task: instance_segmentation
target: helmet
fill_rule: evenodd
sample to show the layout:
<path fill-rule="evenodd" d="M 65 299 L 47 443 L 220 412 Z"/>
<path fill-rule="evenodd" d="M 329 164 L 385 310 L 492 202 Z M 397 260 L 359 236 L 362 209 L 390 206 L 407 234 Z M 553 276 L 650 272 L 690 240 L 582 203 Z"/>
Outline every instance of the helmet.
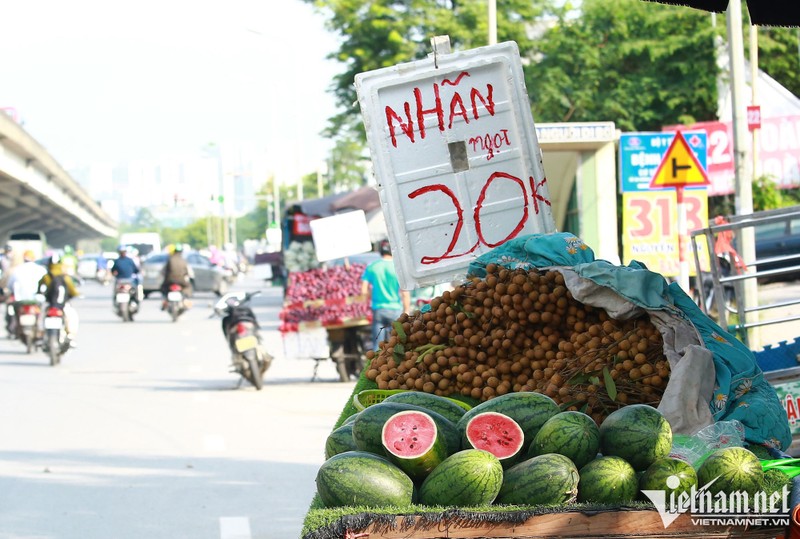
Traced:
<path fill-rule="evenodd" d="M 9 252 L 13 251 L 13 247 L 9 244 L 5 244 L 7 245 L 4 245 L 4 252 Z"/>
<path fill-rule="evenodd" d="M 35 253 L 31 250 L 26 250 L 23 254 L 23 260 L 27 262 L 34 261 L 36 257 L 35 258 Z"/>
<path fill-rule="evenodd" d="M 175 245 L 174 248 L 173 252 L 177 253 L 181 253 L 183 250 L 183 245 L 179 243 Z"/>
<path fill-rule="evenodd" d="M 127 250 L 127 246 L 122 244 L 121 244 L 117 247 L 117 251 L 120 252 L 126 252 Z"/>
<path fill-rule="evenodd" d="M 63 249 L 65 255 L 67 255 L 72 254 L 73 250 L 71 246 L 69 245 L 65 245 Z"/>
<path fill-rule="evenodd" d="M 48 265 L 51 266 L 59 264 L 61 261 L 61 257 L 59 254 L 55 253 L 49 258 Z"/>

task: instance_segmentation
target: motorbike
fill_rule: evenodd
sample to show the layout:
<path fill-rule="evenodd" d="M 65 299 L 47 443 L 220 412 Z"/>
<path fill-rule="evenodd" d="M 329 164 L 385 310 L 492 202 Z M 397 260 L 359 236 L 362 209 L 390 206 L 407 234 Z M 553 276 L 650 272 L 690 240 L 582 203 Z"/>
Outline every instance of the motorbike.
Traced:
<path fill-rule="evenodd" d="M 16 339 L 16 318 L 14 304 L 14 299 L 13 295 L 6 295 L 4 291 L 0 291 L 0 295 L 2 295 L 2 302 L 4 304 L 5 327 L 8 339 Z"/>
<path fill-rule="evenodd" d="M 16 335 L 26 348 L 28 354 L 32 353 L 37 346 L 41 339 L 41 335 L 40 322 L 42 314 L 41 302 L 35 301 L 18 301 L 14 303 L 16 331 Z"/>
<path fill-rule="evenodd" d="M 255 315 L 249 305 L 251 299 L 260 294 L 260 290 L 253 292 L 234 292 L 223 295 L 215 305 L 212 317 L 216 316 L 222 318 L 222 329 L 231 353 L 232 367 L 231 372 L 236 372 L 244 379 L 248 380 L 257 390 L 261 390 L 263 386 L 263 376 L 270 366 L 273 358 L 263 349 L 259 332 L 259 326 Z"/>
<path fill-rule="evenodd" d="M 70 346 L 70 340 L 65 327 L 65 314 L 62 307 L 51 305 L 45 311 L 43 324 L 44 330 L 44 335 L 42 343 L 42 348 L 44 352 L 48 354 L 51 366 L 57 366 L 60 362 L 61 356 L 69 350 Z"/>
<path fill-rule="evenodd" d="M 133 321 L 133 316 L 138 312 L 139 304 L 137 294 L 137 289 L 134 283 L 131 279 L 118 279 L 115 284 L 114 303 L 114 309 L 116 313 L 124 322 Z"/>
<path fill-rule="evenodd" d="M 173 283 L 169 285 L 167 295 L 167 304 L 166 309 L 174 323 L 178 318 L 187 308 L 183 292 L 183 287 L 179 284 Z"/>

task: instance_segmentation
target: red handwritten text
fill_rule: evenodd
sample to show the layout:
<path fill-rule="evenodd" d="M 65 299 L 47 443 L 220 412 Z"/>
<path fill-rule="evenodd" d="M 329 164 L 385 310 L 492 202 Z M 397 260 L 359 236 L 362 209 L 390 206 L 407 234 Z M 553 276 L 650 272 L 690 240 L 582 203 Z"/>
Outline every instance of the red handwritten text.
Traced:
<path fill-rule="evenodd" d="M 446 195 L 450 200 L 456 212 L 456 218 L 457 222 L 450 242 L 444 253 L 437 256 L 423 256 L 420 261 L 423 264 L 434 264 L 447 259 L 459 258 L 473 252 L 481 245 L 494 248 L 516 237 L 524 228 L 530 214 L 530 206 L 532 205 L 534 214 L 540 214 L 540 203 L 550 206 L 550 201 L 539 192 L 546 182 L 546 177 L 537 183 L 533 177 L 529 177 L 530 197 L 525 182 L 516 176 L 502 172 L 493 172 L 481 190 L 473 212 L 476 233 L 478 240 L 474 245 L 464 252 L 453 254 L 454 250 L 464 226 L 464 210 L 459 200 L 450 188 L 442 184 L 436 184 L 423 187 L 412 192 L 407 196 L 411 199 L 437 191 Z M 521 217 L 508 235 L 499 241 L 491 242 L 484 236 L 481 219 L 481 213 L 486 202 L 488 190 L 492 183 L 501 180 L 507 180 L 516 184 L 521 192 L 523 204 Z"/>
<path fill-rule="evenodd" d="M 487 134 L 481 137 L 476 137 L 470 138 L 468 142 L 472 147 L 474 152 L 479 150 L 488 152 L 486 159 L 487 161 L 492 159 L 495 155 L 496 151 L 503 146 L 510 146 L 510 142 L 507 129 L 502 129 L 499 133 L 491 134 Z"/>
<path fill-rule="evenodd" d="M 440 132 L 451 129 L 455 120 L 460 117 L 467 124 L 480 118 L 479 102 L 490 116 L 494 116 L 495 106 L 492 84 L 487 84 L 485 92 L 472 86 L 459 92 L 458 86 L 469 77 L 469 72 L 463 72 L 453 81 L 446 79 L 441 84 L 433 83 L 433 103 L 423 104 L 422 91 L 418 86 L 413 89 L 413 99 L 403 103 L 401 113 L 390 106 L 385 107 L 386 120 L 393 147 L 398 147 L 398 136 L 405 136 L 413 144 L 418 136 L 420 140 L 426 138 L 425 116 L 435 116 L 437 126 Z M 455 88 L 446 92 L 442 88 L 446 86 Z"/>

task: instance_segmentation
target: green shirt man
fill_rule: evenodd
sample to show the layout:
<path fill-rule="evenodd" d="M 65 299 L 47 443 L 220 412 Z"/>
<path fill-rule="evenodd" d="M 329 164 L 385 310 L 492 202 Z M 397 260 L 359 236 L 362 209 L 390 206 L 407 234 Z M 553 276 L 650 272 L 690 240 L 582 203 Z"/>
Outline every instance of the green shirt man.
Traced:
<path fill-rule="evenodd" d="M 392 324 L 403 312 L 408 312 L 410 307 L 410 295 L 408 291 L 401 290 L 394 265 L 390 247 L 388 241 L 384 240 L 378 248 L 382 258 L 368 265 L 362 276 L 362 295 L 366 296 L 369 294 L 372 312 L 372 336 L 374 349 L 378 350 L 378 343 L 385 339 Z"/>

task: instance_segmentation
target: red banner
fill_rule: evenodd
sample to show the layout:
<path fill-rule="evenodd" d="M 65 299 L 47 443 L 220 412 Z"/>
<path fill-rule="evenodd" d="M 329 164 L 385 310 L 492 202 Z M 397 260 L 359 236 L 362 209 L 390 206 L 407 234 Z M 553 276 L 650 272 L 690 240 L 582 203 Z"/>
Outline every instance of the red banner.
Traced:
<path fill-rule="evenodd" d="M 758 133 L 758 175 L 773 177 L 780 188 L 800 187 L 800 115 L 761 119 L 761 127 Z M 679 129 L 705 129 L 708 137 L 708 175 L 711 183 L 708 187 L 708 196 L 714 196 L 735 193 L 735 181 L 733 157 L 733 134 L 731 122 L 701 122 L 690 126 L 667 126 L 662 131 L 675 131 Z M 752 139 L 748 135 L 748 142 Z"/>

